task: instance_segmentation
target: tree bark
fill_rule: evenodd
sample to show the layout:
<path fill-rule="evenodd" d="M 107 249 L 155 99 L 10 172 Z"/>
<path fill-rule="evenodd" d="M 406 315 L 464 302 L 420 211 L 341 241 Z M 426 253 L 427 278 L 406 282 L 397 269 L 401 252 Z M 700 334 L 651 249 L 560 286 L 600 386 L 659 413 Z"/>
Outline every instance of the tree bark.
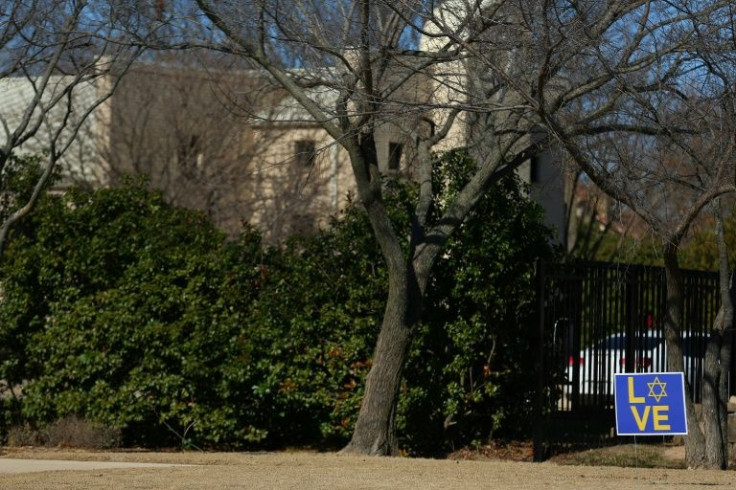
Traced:
<path fill-rule="evenodd" d="M 410 262 L 405 256 L 381 197 L 381 182 L 374 138 L 370 131 L 345 140 L 343 145 L 348 149 L 360 199 L 366 211 L 381 252 L 386 262 L 389 282 L 388 295 L 381 326 L 372 358 L 372 365 L 366 379 L 365 391 L 352 437 L 343 452 L 373 455 L 397 455 L 398 449 L 395 427 L 396 410 L 402 375 L 411 342 L 415 316 L 410 310 L 418 307 L 409 291 L 416 285 L 410 278 Z"/>
<path fill-rule="evenodd" d="M 722 306 L 714 329 L 709 337 L 706 350 L 704 366 L 702 401 L 702 416 L 705 440 L 705 449 L 706 466 L 715 469 L 726 469 L 727 457 L 724 451 L 724 440 L 726 435 L 721 425 L 720 404 L 721 369 L 719 360 L 722 343 L 721 327 L 724 315 Z"/>
<path fill-rule="evenodd" d="M 728 387 L 728 383 L 729 369 L 731 365 L 732 353 L 733 319 L 733 307 L 729 320 L 724 317 L 727 325 L 722 339 L 721 352 L 721 358 L 720 371 L 721 369 L 719 392 L 719 420 L 721 428 L 723 450 L 722 450 L 725 460 L 723 469 L 727 469 L 729 461 L 728 419 L 728 402 L 729 398 Z M 732 292 L 729 287 L 729 294 Z"/>
<path fill-rule="evenodd" d="M 365 393 L 351 440 L 342 452 L 392 456 L 398 454 L 398 443 L 395 430 L 396 412 L 403 371 L 408 355 L 421 303 L 420 292 L 411 272 L 411 267 L 406 267 L 403 277 L 398 274 L 389 274 L 389 295 L 381 328 L 372 360 L 372 365 L 366 380 Z"/>
<path fill-rule="evenodd" d="M 667 363 L 669 372 L 684 372 L 684 365 L 681 341 L 683 302 L 683 294 L 682 279 L 677 255 L 678 251 L 678 245 L 669 241 L 664 245 L 664 259 L 667 289 L 667 309 L 665 318 L 664 329 L 668 355 Z M 685 387 L 686 391 L 685 402 L 686 415 L 688 427 L 688 434 L 684 437 L 687 467 L 694 468 L 705 466 L 705 439 L 699 425 L 692 399 L 692 388 L 685 378 Z"/>
<path fill-rule="evenodd" d="M 715 469 L 726 469 L 728 465 L 728 432 L 727 428 L 728 374 L 731 358 L 731 332 L 733 325 L 733 306 L 729 273 L 730 268 L 722 218 L 721 199 L 714 201 L 715 231 L 719 255 L 719 277 L 722 305 L 707 346 L 704 370 L 703 414 L 706 442 L 705 452 L 708 466 Z"/>

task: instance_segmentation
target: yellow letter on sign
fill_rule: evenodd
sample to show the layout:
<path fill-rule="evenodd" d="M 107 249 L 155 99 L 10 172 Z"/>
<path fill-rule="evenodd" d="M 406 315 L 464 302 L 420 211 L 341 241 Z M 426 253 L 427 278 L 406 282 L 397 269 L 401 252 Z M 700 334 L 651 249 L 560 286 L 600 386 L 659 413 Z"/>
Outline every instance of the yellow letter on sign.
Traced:
<path fill-rule="evenodd" d="M 639 414 L 636 407 L 632 406 L 630 408 L 634 417 L 636 423 L 640 431 L 644 431 L 647 423 L 651 407 L 652 406 L 645 406 L 643 414 L 641 417 Z"/>
<path fill-rule="evenodd" d="M 664 424 L 663 422 L 669 422 L 669 406 L 653 406 L 653 414 L 654 430 L 659 431 L 667 431 L 672 427 L 668 424 Z"/>
<path fill-rule="evenodd" d="M 642 404 L 646 402 L 643 396 L 638 397 L 634 396 L 634 377 L 628 377 L 628 393 L 629 397 L 628 399 L 630 404 Z"/>

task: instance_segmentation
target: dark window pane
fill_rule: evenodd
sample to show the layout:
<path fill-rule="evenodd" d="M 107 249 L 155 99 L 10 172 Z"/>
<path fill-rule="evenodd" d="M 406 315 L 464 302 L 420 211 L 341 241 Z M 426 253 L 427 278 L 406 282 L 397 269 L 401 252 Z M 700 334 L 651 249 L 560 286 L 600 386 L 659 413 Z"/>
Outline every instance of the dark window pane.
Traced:
<path fill-rule="evenodd" d="M 312 140 L 299 140 L 295 142 L 295 159 L 298 165 L 304 167 L 309 167 L 314 164 L 316 151 L 316 143 Z"/>
<path fill-rule="evenodd" d="M 388 166 L 389 170 L 398 170 L 400 167 L 401 158 L 402 154 L 402 145 L 399 143 L 389 143 L 389 155 Z"/>

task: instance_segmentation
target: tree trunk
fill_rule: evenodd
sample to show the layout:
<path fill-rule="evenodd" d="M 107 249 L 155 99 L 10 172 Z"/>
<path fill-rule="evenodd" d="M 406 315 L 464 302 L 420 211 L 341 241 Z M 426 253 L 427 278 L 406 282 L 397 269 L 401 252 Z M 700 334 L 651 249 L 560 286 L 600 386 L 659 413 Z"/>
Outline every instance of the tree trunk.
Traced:
<path fill-rule="evenodd" d="M 684 365 L 681 341 L 683 302 L 682 281 L 677 254 L 678 250 L 678 245 L 668 241 L 664 247 L 664 256 L 667 290 L 667 309 L 664 326 L 668 357 L 668 370 L 674 372 L 684 372 Z M 696 416 L 692 399 L 692 389 L 686 378 L 685 383 L 686 394 L 685 399 L 688 435 L 684 436 L 687 467 L 694 468 L 705 466 L 705 440 Z"/>
<path fill-rule="evenodd" d="M 721 405 L 720 401 L 721 369 L 719 360 L 722 343 L 722 337 L 720 332 L 723 321 L 723 309 L 720 310 L 714 330 L 708 340 L 705 357 L 703 379 L 702 406 L 702 417 L 704 429 L 706 465 L 713 469 L 725 469 L 727 464 L 727 456 L 724 452 L 724 446 L 723 442 L 726 436 L 722 429 L 720 411 Z"/>
<path fill-rule="evenodd" d="M 399 452 L 395 428 L 396 410 L 403 371 L 413 336 L 413 329 L 419 305 L 416 296 L 416 282 L 409 279 L 411 275 L 407 274 L 402 277 L 389 277 L 389 295 L 382 324 L 373 357 L 371 368 L 366 380 L 365 392 L 351 441 L 342 451 L 346 452 L 373 455 L 395 455 Z"/>
<path fill-rule="evenodd" d="M 730 324 L 731 326 L 727 328 L 722 339 L 721 352 L 719 399 L 719 420 L 721 428 L 723 450 L 722 450 L 725 460 L 725 465 L 723 469 L 727 469 L 729 461 L 728 421 L 728 404 L 729 396 L 728 389 L 729 369 L 731 365 L 732 343 L 733 307 L 732 310 Z M 726 325 L 729 325 L 727 318 Z"/>
<path fill-rule="evenodd" d="M 705 410 L 706 396 L 704 391 L 704 410 L 703 414 L 706 433 L 706 457 L 711 468 L 727 469 L 729 453 L 728 442 L 728 415 L 727 411 L 728 395 L 728 379 L 731 362 L 731 349 L 734 307 L 731 293 L 732 279 L 729 272 L 730 267 L 722 217 L 722 202 L 719 197 L 715 202 L 715 227 L 719 256 L 719 280 L 722 305 L 709 342 L 706 354 L 704 388 L 708 388 L 708 411 Z"/>

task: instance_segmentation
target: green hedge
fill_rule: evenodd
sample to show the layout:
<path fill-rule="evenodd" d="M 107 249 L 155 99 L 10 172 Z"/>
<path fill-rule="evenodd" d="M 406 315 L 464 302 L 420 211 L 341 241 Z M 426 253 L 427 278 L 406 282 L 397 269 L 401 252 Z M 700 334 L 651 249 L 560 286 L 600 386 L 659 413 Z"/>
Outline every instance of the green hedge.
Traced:
<path fill-rule="evenodd" d="M 148 192 L 141 183 L 122 188 L 91 191 L 73 190 L 61 197 L 49 197 L 13 235 L 2 270 L 5 299 L 0 310 L 0 378 L 24 387 L 20 406 L 6 402 L 5 421 L 42 426 L 71 414 L 122 430 L 127 444 L 235 447 L 273 447 L 289 445 L 340 445 L 347 440 L 357 413 L 386 296 L 386 274 L 366 218 L 358 206 L 351 205 L 330 228 L 312 237 L 296 238 L 280 249 L 263 247 L 256 232 L 246 229 L 238 241 L 229 241 L 200 214 L 167 205 L 160 194 Z M 493 189 L 451 243 L 429 288 L 424 321 L 418 329 L 406 373 L 398 424 L 405 449 L 419 454 L 483 441 L 495 434 L 517 435 L 527 428 L 533 358 L 526 323 L 532 302 L 531 275 L 535 258 L 551 255 L 547 230 L 541 225 L 540 210 L 526 200 L 518 183 L 509 177 Z M 389 185 L 389 202 L 398 227 L 406 223 L 415 191 L 411 185 Z M 446 159 L 435 180 L 447 196 L 461 180 L 469 162 L 460 156 Z"/>

